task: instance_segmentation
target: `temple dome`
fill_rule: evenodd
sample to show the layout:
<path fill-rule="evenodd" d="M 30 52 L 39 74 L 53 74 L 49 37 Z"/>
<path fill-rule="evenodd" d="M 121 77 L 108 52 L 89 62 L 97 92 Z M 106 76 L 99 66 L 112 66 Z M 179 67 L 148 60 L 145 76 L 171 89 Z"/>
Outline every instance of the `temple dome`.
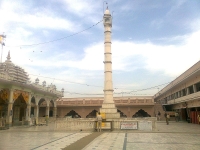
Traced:
<path fill-rule="evenodd" d="M 8 52 L 7 60 L 3 63 L 0 63 L 0 75 L 1 73 L 4 77 L 5 76 L 13 81 L 19 82 L 22 83 L 26 83 L 30 82 L 29 76 L 28 75 L 26 71 L 25 73 L 25 70 L 20 67 L 13 64 L 10 59 L 11 59 L 10 54 L 10 52 Z"/>

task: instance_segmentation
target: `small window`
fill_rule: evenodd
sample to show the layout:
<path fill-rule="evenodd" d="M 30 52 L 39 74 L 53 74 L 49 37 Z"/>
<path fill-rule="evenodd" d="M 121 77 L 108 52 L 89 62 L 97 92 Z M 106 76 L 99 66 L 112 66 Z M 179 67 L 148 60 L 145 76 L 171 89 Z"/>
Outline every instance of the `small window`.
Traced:
<path fill-rule="evenodd" d="M 182 92 L 183 96 L 186 96 L 186 89 L 182 89 Z"/>
<path fill-rule="evenodd" d="M 198 93 L 200 90 L 200 82 L 199 82 L 194 85 L 196 85 L 196 89 Z"/>
<path fill-rule="evenodd" d="M 189 89 L 189 94 L 190 94 L 194 93 L 193 86 L 190 86 Z"/>

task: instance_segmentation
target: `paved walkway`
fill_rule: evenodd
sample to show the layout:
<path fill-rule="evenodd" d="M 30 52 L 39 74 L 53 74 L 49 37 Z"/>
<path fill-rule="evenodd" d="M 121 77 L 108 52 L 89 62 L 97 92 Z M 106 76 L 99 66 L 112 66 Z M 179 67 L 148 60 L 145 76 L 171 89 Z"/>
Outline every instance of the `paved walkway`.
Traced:
<path fill-rule="evenodd" d="M 146 149 L 159 150 L 200 150 L 200 125 L 195 124 L 191 124 L 184 122 L 172 122 L 168 125 L 161 121 L 157 123 L 157 130 L 151 132 L 132 130 L 127 130 L 129 131 L 122 130 L 110 132 L 103 131 L 101 135 L 98 136 L 92 140 L 88 137 L 94 133 L 85 131 L 75 132 L 58 131 L 54 131 L 52 123 L 48 126 L 18 127 L 13 127 L 8 130 L 0 130 L 0 150 L 47 150 L 45 149 L 54 150 L 58 150 L 70 148 L 69 145 L 72 147 L 72 145 L 80 145 L 85 148 L 79 148 L 85 150 L 131 150 L 135 149 L 140 150 Z M 83 139 L 87 141 L 87 145 L 83 145 Z M 73 148 L 70 149 L 74 150 Z"/>

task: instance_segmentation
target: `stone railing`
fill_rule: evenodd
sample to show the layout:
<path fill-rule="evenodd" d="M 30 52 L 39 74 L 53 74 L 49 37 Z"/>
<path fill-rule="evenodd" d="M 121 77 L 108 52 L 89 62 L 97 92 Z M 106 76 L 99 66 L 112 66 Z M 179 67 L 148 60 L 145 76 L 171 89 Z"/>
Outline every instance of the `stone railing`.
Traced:
<path fill-rule="evenodd" d="M 91 106 L 101 106 L 103 102 L 103 100 L 69 100 L 67 101 L 57 101 L 57 106 L 63 105 L 68 106 L 88 106 L 86 105 Z M 154 105 L 154 100 L 152 99 L 129 99 L 127 100 L 114 100 L 116 106 L 117 105 Z"/>
<path fill-rule="evenodd" d="M 82 131 L 87 130 L 94 131 L 95 129 L 95 123 L 96 119 L 94 118 L 87 118 L 89 119 L 83 118 L 57 118 L 57 119 L 55 122 L 55 130 L 59 130 L 74 131 Z M 157 126 L 157 118 L 155 117 L 148 117 L 144 118 L 128 118 L 110 119 L 106 120 L 112 122 L 112 129 L 115 130 L 120 130 L 122 121 L 123 122 L 137 122 L 137 130 L 154 131 L 156 130 Z"/>
<path fill-rule="evenodd" d="M 30 84 L 35 87 L 36 87 L 41 90 L 44 91 L 45 91 L 56 94 L 62 96 L 63 96 L 63 93 L 60 91 L 58 91 L 49 87 L 43 86 L 38 84 L 32 83 L 34 84 Z"/>
<path fill-rule="evenodd" d="M 46 124 L 45 117 L 38 117 L 37 124 L 39 125 Z M 36 119 L 37 118 L 33 117 L 31 118 L 30 119 L 31 122 L 30 125 L 35 125 L 36 123 Z M 49 117 L 48 120 L 49 123 L 55 122 L 56 120 L 57 119 L 53 117 Z"/>
<path fill-rule="evenodd" d="M 119 99 L 117 103 L 117 101 L 115 101 L 116 105 L 119 104 L 127 104 L 125 103 L 134 104 L 146 104 L 144 105 L 149 104 L 154 104 L 154 103 L 153 99 L 132 99 L 128 100 L 123 100 L 119 101 Z"/>
<path fill-rule="evenodd" d="M 55 129 L 58 130 L 76 131 L 84 130 L 88 130 L 93 131 L 95 127 L 95 120 L 94 118 L 82 119 L 84 118 L 77 119 L 79 118 L 74 119 L 70 118 L 64 118 L 60 119 L 62 118 L 58 119 L 57 117 L 57 120 L 55 122 Z"/>
<path fill-rule="evenodd" d="M 45 117 L 38 117 L 38 123 L 45 123 Z M 49 124 L 51 122 L 53 122 L 57 119 L 53 117 L 49 117 L 48 120 Z"/>

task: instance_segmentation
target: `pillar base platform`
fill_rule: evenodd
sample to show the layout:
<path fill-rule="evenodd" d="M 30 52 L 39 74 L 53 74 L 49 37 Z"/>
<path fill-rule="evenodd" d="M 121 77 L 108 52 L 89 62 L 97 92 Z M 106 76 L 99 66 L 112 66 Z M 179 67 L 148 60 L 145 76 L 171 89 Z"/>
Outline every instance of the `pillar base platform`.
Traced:
<path fill-rule="evenodd" d="M 102 106 L 102 108 L 100 108 L 100 113 L 105 113 L 105 119 L 111 119 L 120 118 L 120 113 L 117 112 L 117 108 L 116 108 L 114 103 L 103 103 Z"/>

